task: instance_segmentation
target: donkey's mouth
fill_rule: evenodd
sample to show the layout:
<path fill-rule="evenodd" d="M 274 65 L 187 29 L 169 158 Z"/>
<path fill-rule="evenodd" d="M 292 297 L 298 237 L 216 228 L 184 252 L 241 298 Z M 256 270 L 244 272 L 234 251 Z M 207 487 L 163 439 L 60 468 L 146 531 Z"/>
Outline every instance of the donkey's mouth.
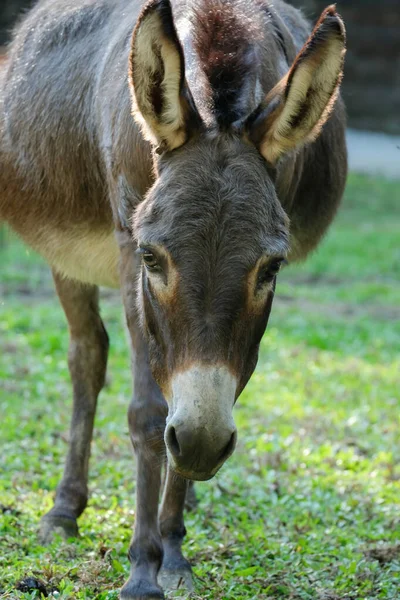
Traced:
<path fill-rule="evenodd" d="M 237 440 L 236 430 L 232 435 L 228 444 L 220 454 L 214 468 L 205 470 L 201 470 L 197 468 L 197 464 L 199 467 L 202 461 L 193 460 L 192 464 L 189 463 L 189 467 L 179 463 L 179 457 L 175 458 L 167 448 L 167 454 L 168 462 L 172 469 L 180 476 L 190 480 L 199 481 L 206 481 L 212 479 L 220 469 L 226 461 L 233 453 L 235 449 Z"/>
<path fill-rule="evenodd" d="M 203 472 L 201 471 L 189 470 L 181 468 L 175 463 L 175 461 L 168 456 L 168 462 L 171 468 L 180 476 L 186 479 L 194 481 L 207 481 L 213 478 L 222 466 L 223 463 L 220 464 L 215 468 L 211 471 Z"/>

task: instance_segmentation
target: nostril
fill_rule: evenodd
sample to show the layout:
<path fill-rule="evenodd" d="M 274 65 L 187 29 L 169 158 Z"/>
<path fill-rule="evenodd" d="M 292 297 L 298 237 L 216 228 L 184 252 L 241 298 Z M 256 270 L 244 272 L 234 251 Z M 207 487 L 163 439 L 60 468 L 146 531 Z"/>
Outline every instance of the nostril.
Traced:
<path fill-rule="evenodd" d="M 226 460 L 233 452 L 236 444 L 237 438 L 237 432 L 235 431 L 232 435 L 228 443 L 224 449 L 223 450 L 219 458 L 219 462 L 222 462 Z"/>
<path fill-rule="evenodd" d="M 180 446 L 177 438 L 175 429 L 172 425 L 168 428 L 167 435 L 167 444 L 170 451 L 173 455 L 174 456 L 180 456 L 181 452 Z"/>

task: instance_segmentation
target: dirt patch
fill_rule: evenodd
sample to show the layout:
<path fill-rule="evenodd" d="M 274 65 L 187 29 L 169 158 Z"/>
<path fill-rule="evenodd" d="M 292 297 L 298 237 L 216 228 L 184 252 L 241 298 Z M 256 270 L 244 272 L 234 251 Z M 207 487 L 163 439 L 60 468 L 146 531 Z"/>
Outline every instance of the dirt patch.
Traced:
<path fill-rule="evenodd" d="M 365 556 L 370 559 L 377 560 L 381 566 L 385 565 L 397 559 L 400 559 L 400 544 L 382 544 L 375 546 L 371 547 L 364 551 Z"/>
<path fill-rule="evenodd" d="M 306 312 L 311 312 L 317 314 L 324 314 L 335 315 L 339 317 L 368 316 L 378 320 L 389 321 L 400 320 L 400 309 L 395 306 L 386 306 L 364 303 L 363 305 L 338 302 L 334 304 L 326 303 L 320 303 L 304 299 L 294 297 L 277 293 L 275 302 L 284 305 L 293 305 Z"/>
<path fill-rule="evenodd" d="M 318 599 L 319 600 L 343 600 L 336 592 L 330 591 L 323 591 L 323 592 L 319 594 Z"/>
<path fill-rule="evenodd" d="M 388 283 L 397 283 L 397 278 L 386 275 L 379 275 L 377 274 L 373 275 L 353 277 L 345 276 L 342 277 L 333 275 L 328 275 L 324 273 L 305 274 L 301 273 L 291 272 L 290 277 L 290 282 L 295 285 L 308 285 L 310 284 L 317 285 L 321 284 L 325 286 L 329 286 L 346 285 L 350 283 L 375 283 L 379 284 Z"/>

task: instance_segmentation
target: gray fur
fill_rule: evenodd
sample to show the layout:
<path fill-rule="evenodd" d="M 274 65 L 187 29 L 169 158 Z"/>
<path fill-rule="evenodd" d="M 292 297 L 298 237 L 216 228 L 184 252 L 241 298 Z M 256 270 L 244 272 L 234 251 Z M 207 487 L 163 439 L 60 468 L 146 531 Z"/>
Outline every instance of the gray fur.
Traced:
<path fill-rule="evenodd" d="M 5 63 L 0 64 L 0 217 L 48 260 L 55 273 L 57 291 L 68 318 L 71 334 L 70 365 L 74 394 L 71 446 L 54 509 L 42 520 L 42 532 L 46 538 L 60 528 L 68 535 L 77 531 L 76 520 L 86 505 L 89 450 L 97 397 L 104 381 L 108 339 L 98 313 L 96 284 L 120 285 L 133 353 L 134 394 L 129 410 L 130 435 L 137 457 L 137 495 L 135 532 L 129 552 L 133 570 L 120 595 L 124 600 L 164 599 L 157 575 L 162 565 L 162 581 L 190 580 L 190 566 L 180 552 L 185 530 L 182 516 L 188 482 L 168 467 L 160 515 L 157 511 L 165 451 L 164 431 L 173 385 L 173 375 L 201 366 L 221 365 L 232 374 L 238 388 L 223 400 L 232 406 L 256 367 L 259 343 L 267 324 L 274 292 L 275 272 L 266 284 L 261 277 L 274 259 L 303 260 L 317 245 L 336 213 L 344 188 L 347 170 L 344 108 L 340 98 L 316 141 L 283 157 L 273 170 L 245 135 L 246 124 L 262 100 L 283 77 L 311 31 L 301 13 L 281 0 L 172 0 L 175 24 L 183 47 L 173 38 L 173 23 L 168 21 L 168 0 L 151 0 L 145 10 L 161 9 L 164 31 L 187 66 L 180 90 L 185 108 L 187 143 L 172 152 L 154 148 L 145 139 L 133 117 L 129 76 L 131 37 L 140 12 L 140 0 L 43 0 L 19 23 Z M 214 427 L 212 438 L 201 433 L 190 413 L 183 424 L 188 440 L 193 432 L 204 454 L 198 462 L 180 454 L 181 447 L 175 445 L 175 469 L 194 479 L 213 474 L 234 444 L 222 455 L 221 427 Z M 138 245 L 154 247 L 165 262 L 161 275 L 150 275 L 136 252 Z M 209 30 L 218 19 L 218 49 Z M 207 415 L 202 415 L 202 429 L 208 430 Z M 156 88 L 158 105 L 166 100 Z M 230 37 L 240 21 L 234 45 Z M 221 16 L 229 13 L 229 28 Z M 224 101 L 233 103 L 223 113 Z M 203 464 L 201 476 L 195 462 Z"/>

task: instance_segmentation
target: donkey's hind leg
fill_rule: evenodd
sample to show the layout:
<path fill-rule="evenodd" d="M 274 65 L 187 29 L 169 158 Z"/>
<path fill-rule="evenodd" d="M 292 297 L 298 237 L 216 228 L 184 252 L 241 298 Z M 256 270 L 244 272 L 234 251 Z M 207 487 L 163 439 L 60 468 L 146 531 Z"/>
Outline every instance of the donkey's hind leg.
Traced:
<path fill-rule="evenodd" d="M 86 507 L 88 494 L 88 468 L 93 427 L 98 394 L 104 385 L 108 351 L 108 336 L 99 314 L 98 295 L 97 286 L 83 284 L 76 281 L 64 279 L 53 272 L 57 292 L 68 321 L 70 336 L 68 360 L 73 389 L 73 411 L 70 429 L 70 444 L 62 480 L 57 490 L 55 503 L 52 509 L 41 519 L 40 536 L 44 542 L 50 541 L 53 532 L 59 532 L 66 537 L 76 536 L 78 532 L 77 519 Z"/>

